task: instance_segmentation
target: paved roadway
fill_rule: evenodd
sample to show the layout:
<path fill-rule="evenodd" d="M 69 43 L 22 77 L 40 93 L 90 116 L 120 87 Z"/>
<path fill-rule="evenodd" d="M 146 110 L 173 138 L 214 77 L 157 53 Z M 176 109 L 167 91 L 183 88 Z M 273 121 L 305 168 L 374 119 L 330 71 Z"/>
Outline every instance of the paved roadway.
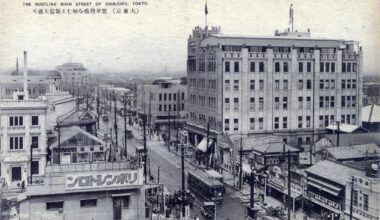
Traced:
<path fill-rule="evenodd" d="M 151 172 L 156 180 L 157 176 L 157 167 L 160 166 L 160 182 L 165 184 L 166 187 L 172 192 L 181 189 L 181 165 L 180 158 L 173 153 L 169 152 L 162 141 L 158 141 L 156 136 L 151 139 L 147 138 L 148 155 L 151 162 Z M 217 206 L 217 219 L 224 220 L 228 219 L 233 220 L 239 220 L 244 219 L 245 213 L 244 207 L 241 203 L 238 194 L 235 190 L 227 188 L 223 204 Z M 132 153 L 135 152 L 136 146 L 142 145 L 142 131 L 137 131 L 137 125 L 134 127 L 127 126 L 128 129 L 132 129 L 135 138 L 129 139 L 127 140 L 128 153 Z M 124 130 L 124 121 L 122 117 L 118 116 L 118 142 L 120 146 L 123 146 Z M 198 216 L 202 219 L 204 219 L 200 213 L 200 209 L 201 199 L 197 198 L 194 207 L 191 211 L 191 217 Z M 114 119 L 112 116 L 108 123 L 103 123 L 101 119 L 100 127 L 100 131 L 104 130 L 108 130 L 112 127 L 113 129 Z M 194 166 L 186 161 L 185 164 L 186 169 L 192 169 Z M 187 180 L 186 185 L 187 187 Z"/>

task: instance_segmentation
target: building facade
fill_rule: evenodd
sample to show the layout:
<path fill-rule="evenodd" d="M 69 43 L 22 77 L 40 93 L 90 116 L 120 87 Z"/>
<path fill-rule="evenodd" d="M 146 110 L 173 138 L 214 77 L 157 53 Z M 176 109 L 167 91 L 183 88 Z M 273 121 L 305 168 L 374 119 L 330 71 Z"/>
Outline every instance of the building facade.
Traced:
<path fill-rule="evenodd" d="M 4 179 L 8 186 L 8 188 L 16 188 L 21 187 L 22 182 L 26 183 L 31 174 L 37 176 L 45 174 L 47 138 L 46 133 L 47 103 L 46 100 L 40 99 L 28 99 L 18 100 L 16 95 L 14 99 L 4 99 L 0 100 L 0 141 L 1 145 L 0 152 L 0 171 L 1 169 L 0 176 Z M 30 153 L 32 147 L 32 161 L 30 160 L 31 154 Z"/>
<path fill-rule="evenodd" d="M 15 75 L 11 74 L 13 75 L 3 75 L 1 76 L 0 85 L 0 98 L 3 99 L 9 99 L 13 98 L 13 93 L 16 92 L 23 92 L 23 80 L 24 80 L 22 75 Z M 34 72 L 34 74 L 29 76 L 28 77 L 28 87 L 29 97 L 32 98 L 37 98 L 40 96 L 45 94 L 48 88 L 48 84 L 45 73 L 38 73 Z"/>
<path fill-rule="evenodd" d="M 74 63 L 68 62 L 70 63 L 65 63 L 56 67 L 55 70 L 57 70 L 61 75 L 63 83 L 67 84 L 78 83 L 85 83 L 89 82 L 90 79 L 88 70 L 85 68 L 83 64 L 79 63 Z"/>
<path fill-rule="evenodd" d="M 357 42 L 334 39 L 312 38 L 309 31 L 305 33 L 295 32 L 275 33 L 275 37 L 247 37 L 222 35 L 219 28 L 205 29 L 196 26 L 188 40 L 187 78 L 188 84 L 188 112 L 189 118 L 186 129 L 190 131 L 190 141 L 196 145 L 205 134 L 206 126 L 209 121 L 211 129 L 218 133 L 226 132 L 232 135 L 272 134 L 281 136 L 289 143 L 293 145 L 300 145 L 306 143 L 312 143 L 321 134 L 325 132 L 325 127 L 337 121 L 344 123 L 359 125 L 362 93 L 362 51 Z"/>
<path fill-rule="evenodd" d="M 99 163 L 73 164 L 46 166 L 47 176 L 38 184 L 30 185 L 25 192 L 18 197 L 19 207 L 19 219 L 81 219 L 85 220 L 100 219 L 115 219 L 126 220 L 145 219 L 145 191 L 143 183 L 143 176 L 142 169 L 133 168 L 126 162 L 119 162 L 115 163 L 105 162 L 97 162 Z"/>
<path fill-rule="evenodd" d="M 187 89 L 186 85 L 182 85 L 178 82 L 173 80 L 157 80 L 150 85 L 137 85 L 137 111 L 140 118 L 145 118 L 148 122 L 150 121 L 153 125 L 167 124 L 169 118 L 172 119 L 176 118 L 183 123 L 186 116 L 185 107 L 187 103 Z"/>

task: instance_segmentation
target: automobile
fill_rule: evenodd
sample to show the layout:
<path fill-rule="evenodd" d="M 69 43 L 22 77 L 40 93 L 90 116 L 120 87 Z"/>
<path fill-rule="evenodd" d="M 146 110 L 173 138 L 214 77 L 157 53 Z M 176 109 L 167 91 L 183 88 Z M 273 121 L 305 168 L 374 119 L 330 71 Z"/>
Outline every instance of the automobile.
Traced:
<path fill-rule="evenodd" d="M 215 212 L 216 208 L 216 204 L 213 202 L 203 202 L 201 209 L 201 213 L 205 218 L 210 219 L 214 219 Z"/>

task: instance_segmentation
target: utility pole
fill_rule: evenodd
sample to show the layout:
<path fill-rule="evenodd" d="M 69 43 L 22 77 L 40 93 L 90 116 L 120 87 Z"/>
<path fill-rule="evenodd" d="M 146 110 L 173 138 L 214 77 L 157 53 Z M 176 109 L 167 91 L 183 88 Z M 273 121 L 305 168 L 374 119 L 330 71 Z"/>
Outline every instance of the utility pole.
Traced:
<path fill-rule="evenodd" d="M 291 160 L 290 154 L 290 150 L 288 150 L 287 160 L 288 166 L 288 220 L 292 219 L 291 218 L 291 208 L 292 204 L 291 191 L 291 163 L 290 158 Z"/>
<path fill-rule="evenodd" d="M 255 178 L 254 180 L 255 176 L 254 171 L 251 166 L 250 184 L 250 208 L 253 209 L 254 207 L 254 190 Z"/>
<path fill-rule="evenodd" d="M 242 137 L 241 135 L 240 148 L 239 152 L 240 158 L 240 162 L 239 160 L 240 165 L 239 174 L 239 190 L 241 190 L 242 186 L 242 156 L 243 152 L 242 141 Z"/>
<path fill-rule="evenodd" d="M 179 89 L 177 92 L 176 102 L 177 100 L 176 107 L 177 105 L 176 110 L 176 132 L 177 130 L 176 135 L 176 142 L 179 143 L 179 125 L 178 127 L 179 122 L 180 121 L 178 121 L 180 117 L 179 116 L 180 100 Z"/>
<path fill-rule="evenodd" d="M 171 133 L 170 117 L 170 110 L 169 108 L 168 115 L 168 149 L 170 152 L 170 147 Z"/>
<path fill-rule="evenodd" d="M 99 108 L 99 94 L 100 96 L 99 91 L 99 82 L 97 77 L 97 101 L 96 99 L 97 104 L 96 108 L 97 112 L 97 126 L 98 130 L 100 129 L 99 120 L 100 120 L 99 117 L 100 119 Z"/>
<path fill-rule="evenodd" d="M 124 150 L 124 154 L 127 160 L 127 105 L 126 92 L 124 95 L 124 104 L 123 102 L 124 106 L 124 144 L 125 148 Z"/>
<path fill-rule="evenodd" d="M 181 144 L 181 160 L 182 176 L 182 216 L 185 217 L 185 174 L 184 157 L 184 146 L 185 145 Z"/>
<path fill-rule="evenodd" d="M 339 145 L 340 139 L 339 141 L 340 137 L 340 122 L 339 121 L 335 122 L 337 123 L 337 147 L 339 147 Z"/>
<path fill-rule="evenodd" d="M 146 135 L 146 121 L 144 118 L 143 123 L 143 136 L 144 152 L 143 156 L 144 168 L 144 184 L 148 183 L 147 182 L 147 166 L 146 162 L 147 156 L 147 152 Z"/>
<path fill-rule="evenodd" d="M 117 118 L 117 108 L 116 104 L 117 100 L 116 96 L 115 91 L 113 91 L 114 101 L 114 122 L 115 136 L 116 148 L 118 148 L 118 133 Z"/>
<path fill-rule="evenodd" d="M 112 126 L 110 129 L 110 150 L 109 157 L 109 161 L 112 161 L 112 151 L 113 143 L 112 145 L 113 140 L 112 135 Z"/>
<path fill-rule="evenodd" d="M 353 190 L 354 186 L 354 177 L 352 177 L 351 184 L 351 190 L 350 194 L 351 193 L 350 208 L 350 215 L 349 219 L 352 220 L 353 218 L 353 203 L 354 189 Z"/>
<path fill-rule="evenodd" d="M 30 146 L 30 185 L 32 185 L 32 175 L 33 177 L 32 168 L 32 163 L 33 159 L 32 161 L 33 157 L 33 149 L 32 145 L 33 147 L 33 141 L 32 144 Z"/>
<path fill-rule="evenodd" d="M 210 150 L 209 147 L 209 142 L 210 124 L 208 120 L 207 124 L 207 128 L 206 139 L 206 152 L 209 153 L 210 153 L 209 150 Z M 207 160 L 206 169 L 209 169 L 209 156 L 207 153 Z"/>
<path fill-rule="evenodd" d="M 160 182 L 160 166 L 158 166 L 157 175 L 157 184 L 161 183 Z"/>
<path fill-rule="evenodd" d="M 57 123 L 58 136 L 57 140 L 58 138 L 58 156 L 57 161 L 60 166 L 60 150 L 61 146 L 60 139 L 61 135 L 60 130 L 60 126 L 58 122 Z"/>

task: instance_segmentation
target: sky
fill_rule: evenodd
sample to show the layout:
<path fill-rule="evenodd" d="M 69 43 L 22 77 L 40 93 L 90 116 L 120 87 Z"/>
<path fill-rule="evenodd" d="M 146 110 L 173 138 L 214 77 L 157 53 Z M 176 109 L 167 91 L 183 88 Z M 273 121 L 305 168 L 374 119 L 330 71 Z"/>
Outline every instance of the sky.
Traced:
<path fill-rule="evenodd" d="M 139 13 L 135 15 L 130 14 L 113 15 L 36 15 L 33 11 L 34 7 L 24 7 L 22 2 L 43 2 L 47 0 L 0 0 L 0 69 L 6 69 L 15 68 L 16 58 L 22 63 L 22 55 L 24 50 L 28 50 L 30 68 L 47 70 L 70 60 L 83 63 L 92 72 L 131 72 L 135 71 L 150 72 L 157 72 L 164 71 L 166 66 L 169 71 L 186 71 L 187 40 L 194 27 L 198 25 L 203 27 L 205 23 L 204 9 L 206 0 L 147 0 L 148 6 L 139 7 Z M 293 4 L 295 29 L 305 31 L 310 27 L 312 36 L 342 39 L 359 41 L 364 53 L 363 64 L 364 73 L 375 73 L 380 74 L 380 65 L 377 65 L 380 55 L 380 0 L 374 0 L 258 0 L 207 0 L 208 10 L 208 25 L 220 26 L 223 34 L 254 35 L 273 36 L 276 29 L 283 30 L 289 26 L 289 5 Z M 97 0 L 103 2 L 132 2 L 132 0 Z M 79 0 L 66 0 L 66 2 L 82 2 Z M 60 2 L 64 0 L 50 0 L 49 2 Z M 82 0 L 89 2 L 95 4 L 95 0 Z"/>

